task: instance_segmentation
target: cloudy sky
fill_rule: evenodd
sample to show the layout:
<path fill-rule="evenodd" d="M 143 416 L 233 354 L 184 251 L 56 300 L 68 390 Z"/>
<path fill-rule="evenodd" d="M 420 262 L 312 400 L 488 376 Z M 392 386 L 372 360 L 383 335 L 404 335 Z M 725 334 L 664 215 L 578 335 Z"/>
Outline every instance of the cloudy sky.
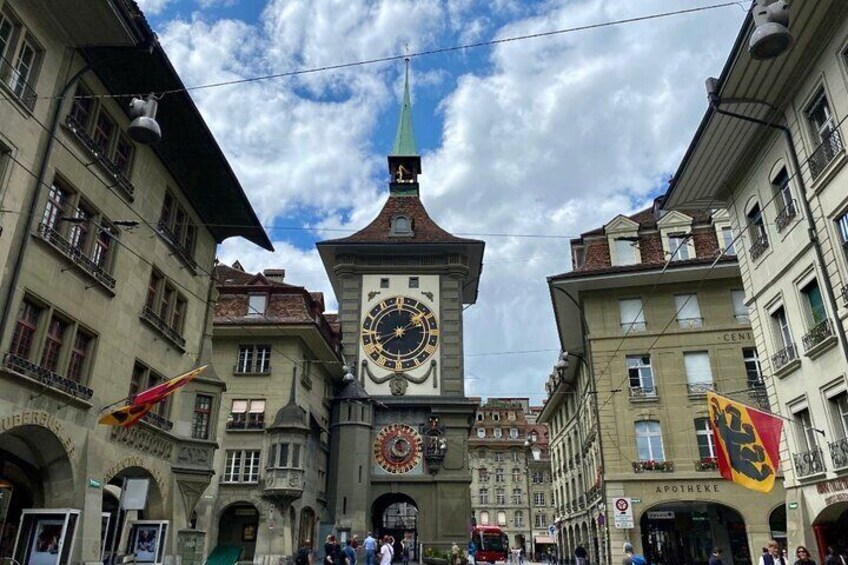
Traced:
<path fill-rule="evenodd" d="M 545 276 L 570 270 L 569 239 L 620 214 L 636 211 L 665 189 L 705 109 L 704 78 L 718 74 L 745 15 L 739 4 L 701 12 L 416 58 L 412 62 L 414 126 L 423 161 L 421 196 L 432 217 L 449 231 L 487 241 L 478 303 L 466 310 L 466 393 L 485 396 L 529 396 L 536 404 L 544 399 L 544 382 L 557 355 L 558 341 Z M 363 228 L 376 214 L 387 197 L 386 155 L 395 136 L 404 64 L 392 62 L 197 91 L 193 95 L 273 240 L 277 252 L 270 254 L 239 240 L 228 240 L 218 251 L 223 263 L 240 260 L 246 269 L 286 268 L 288 282 L 324 291 L 333 310 L 337 305 L 313 243 Z M 711 0 L 540 0 L 138 0 L 187 86 L 325 66 L 592 24 L 714 4 Z"/>

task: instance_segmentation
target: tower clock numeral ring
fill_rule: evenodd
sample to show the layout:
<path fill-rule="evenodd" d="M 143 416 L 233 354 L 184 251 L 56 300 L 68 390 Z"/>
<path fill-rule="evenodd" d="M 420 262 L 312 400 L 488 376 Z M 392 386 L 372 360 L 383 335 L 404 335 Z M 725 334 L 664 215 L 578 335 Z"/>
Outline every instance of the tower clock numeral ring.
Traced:
<path fill-rule="evenodd" d="M 370 309 L 364 319 L 361 332 L 362 346 L 366 355 L 373 362 L 390 370 L 401 371 L 419 367 L 433 355 L 438 347 L 440 331 L 436 316 L 428 306 L 417 299 L 401 296 L 394 296 L 381 301 Z"/>

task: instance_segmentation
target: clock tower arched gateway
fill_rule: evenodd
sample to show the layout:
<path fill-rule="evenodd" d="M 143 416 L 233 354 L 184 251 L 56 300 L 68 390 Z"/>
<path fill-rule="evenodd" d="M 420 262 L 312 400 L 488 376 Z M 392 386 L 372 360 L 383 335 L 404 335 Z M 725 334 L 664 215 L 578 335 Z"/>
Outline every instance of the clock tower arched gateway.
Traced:
<path fill-rule="evenodd" d="M 356 378 L 338 394 L 334 411 L 328 503 L 337 530 L 362 536 L 365 532 L 392 533 L 399 544 L 402 534 L 428 546 L 444 546 L 467 540 L 471 517 L 470 491 L 471 475 L 467 463 L 466 444 L 476 405 L 464 395 L 463 352 L 463 306 L 476 301 L 485 242 L 453 236 L 431 220 L 419 196 L 420 159 L 413 134 L 407 73 L 398 131 L 388 161 L 390 177 L 388 198 L 381 212 L 368 226 L 348 237 L 320 242 L 317 246 L 338 300 L 345 356 Z"/>

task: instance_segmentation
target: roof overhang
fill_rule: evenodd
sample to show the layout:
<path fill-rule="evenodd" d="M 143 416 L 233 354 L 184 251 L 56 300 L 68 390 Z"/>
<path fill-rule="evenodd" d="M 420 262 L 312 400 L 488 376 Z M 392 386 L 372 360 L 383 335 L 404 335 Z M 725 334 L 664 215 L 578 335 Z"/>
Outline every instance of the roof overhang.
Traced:
<path fill-rule="evenodd" d="M 137 8 L 132 6 L 125 0 L 106 0 L 83 2 L 76 0 L 38 0 L 33 4 L 42 8 L 46 17 L 52 17 L 56 14 L 61 14 L 61 18 L 54 20 L 66 35 L 66 39 L 74 46 L 110 45 L 111 46 L 131 46 L 146 42 L 147 37 L 152 36 L 152 32 L 148 34 L 149 28 Z"/>
<path fill-rule="evenodd" d="M 557 326 L 561 349 L 567 351 L 582 351 L 584 343 L 581 310 L 585 293 L 622 288 L 632 288 L 657 284 L 661 281 L 663 285 L 706 280 L 714 280 L 739 277 L 738 263 L 734 260 L 721 260 L 711 268 L 711 263 L 675 265 L 671 263 L 664 273 L 661 268 L 635 272 L 588 272 L 580 276 L 575 276 L 571 273 L 547 278 Z"/>
<path fill-rule="evenodd" d="M 267 250 L 274 249 L 232 169 L 189 94 L 183 91 L 167 95 L 159 104 L 157 118 L 163 132 L 162 141 L 152 147 L 218 243 L 235 236 L 240 236 Z M 132 47 L 110 46 L 89 46 L 81 49 L 82 55 L 109 92 L 118 94 L 159 92 L 184 89 L 185 87 L 161 46 L 154 42 L 149 50 Z M 129 105 L 122 103 L 126 113 Z"/>
<path fill-rule="evenodd" d="M 316 360 L 324 362 L 324 366 L 331 375 L 338 378 L 342 376 L 342 361 L 340 355 L 328 341 L 314 323 L 287 323 L 283 322 L 250 324 L 237 321 L 229 322 L 215 321 L 214 326 L 214 335 L 216 340 L 220 338 L 228 339 L 233 338 L 242 339 L 247 336 L 271 340 L 283 338 L 301 339 L 308 348 L 315 355 Z"/>
<path fill-rule="evenodd" d="M 385 255 L 387 251 L 396 256 L 433 256 L 448 253 L 457 253 L 467 256 L 468 263 L 462 291 L 463 304 L 473 304 L 477 301 L 485 243 L 477 240 L 466 240 L 457 242 L 420 242 L 422 243 L 396 241 L 382 242 L 351 242 L 339 243 L 332 241 L 316 243 L 316 246 L 329 277 L 332 287 L 337 298 L 341 296 L 340 278 L 335 270 L 338 255 L 373 256 Z M 386 266 L 375 266 L 371 267 L 356 265 L 358 271 L 372 270 L 376 272 L 386 272 L 391 269 Z M 410 270 L 406 266 L 402 269 Z"/>
<path fill-rule="evenodd" d="M 752 16 L 748 14 L 718 80 L 718 93 L 723 102 L 720 108 L 781 125 L 794 95 L 803 84 L 803 78 L 811 71 L 808 62 L 817 58 L 828 43 L 828 38 L 844 20 L 848 5 L 844 0 L 817 0 L 791 3 L 790 30 L 796 43 L 788 52 L 773 60 L 757 61 L 750 56 L 747 47 L 753 27 Z M 768 127 L 717 113 L 713 108 L 708 108 L 665 196 L 664 209 L 684 208 L 695 209 L 727 207 L 732 190 L 750 164 L 750 160 L 761 148 L 763 143 L 777 132 Z M 729 102 L 733 99 L 756 100 L 763 103 Z"/>

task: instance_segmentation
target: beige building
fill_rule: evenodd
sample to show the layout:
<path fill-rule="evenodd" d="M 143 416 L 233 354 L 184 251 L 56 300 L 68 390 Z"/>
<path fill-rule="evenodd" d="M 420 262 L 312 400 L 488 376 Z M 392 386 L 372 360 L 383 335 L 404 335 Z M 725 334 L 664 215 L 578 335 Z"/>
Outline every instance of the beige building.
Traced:
<path fill-rule="evenodd" d="M 207 554 L 217 546 L 240 546 L 239 560 L 273 564 L 290 555 L 307 540 L 318 540 L 318 524 L 331 522 L 326 505 L 331 419 L 330 402 L 342 375 L 338 330 L 335 315 L 324 314 L 324 295 L 284 282 L 284 270 L 267 270 L 257 274 L 245 273 L 237 262 L 233 267 L 219 265 L 215 270 L 219 296 L 215 307 L 213 360 L 216 372 L 226 384 L 216 421 L 219 446 L 215 459 L 216 480 L 205 494 L 200 527 L 208 532 Z"/>
<path fill-rule="evenodd" d="M 539 420 L 550 424 L 552 461 L 561 550 L 569 557 L 580 544 L 595 562 L 612 562 L 621 557 L 624 541 L 629 541 L 654 564 L 706 563 L 714 546 L 723 548 L 725 563 L 750 564 L 767 540 L 782 531 L 783 491 L 779 484 L 766 496 L 721 479 L 716 468 L 716 445 L 709 423 L 705 396 L 710 389 L 749 403 L 763 400 L 761 375 L 735 257 L 715 258 L 724 245 L 727 222 L 723 213 L 677 212 L 663 213 L 655 206 L 631 216 L 621 216 L 571 242 L 575 270 L 548 278 L 564 355 L 547 384 L 549 395 Z M 623 515 L 615 500 L 621 498 L 630 499 Z M 629 511 L 633 524 L 623 521 Z"/>
<path fill-rule="evenodd" d="M 172 94 L 162 101 L 157 118 L 163 140 L 154 146 L 139 145 L 128 136 L 128 98 L 103 96 L 180 88 L 182 84 L 135 3 L 125 0 L 94 2 L 0 0 L 0 225 L 0 259 L 4 266 L 0 287 L 0 350 L 0 556 L 23 562 L 100 562 L 112 552 L 144 554 L 145 560 L 160 562 L 180 554 L 184 563 L 202 562 L 203 532 L 194 528 L 192 509 L 213 475 L 214 429 L 208 428 L 208 406 L 218 406 L 224 384 L 209 370 L 130 429 L 97 425 L 101 409 L 199 365 L 209 356 L 211 272 L 217 243 L 240 234 L 267 249 L 271 247 L 234 174 L 187 93 Z M 143 485 L 134 479 L 146 479 L 148 490 L 125 516 L 116 510 L 125 485 Z"/>
<path fill-rule="evenodd" d="M 553 518 L 553 503 L 550 490 L 550 459 L 548 451 L 548 433 L 547 426 L 535 423 L 536 413 L 527 398 L 491 398 L 479 406 L 475 414 L 475 423 L 467 441 L 472 472 L 471 495 L 473 514 L 478 525 L 499 525 L 508 537 L 510 547 L 514 549 L 522 548 L 529 555 L 540 555 L 554 546 L 547 529 Z"/>
<path fill-rule="evenodd" d="M 781 452 L 787 492 L 788 538 L 791 546 L 802 544 L 814 549 L 814 559 L 822 563 L 827 545 L 848 545 L 848 401 L 848 349 L 843 322 L 848 314 L 848 181 L 844 122 L 848 112 L 848 5 L 844 1 L 826 0 L 815 2 L 791 2 L 788 25 L 795 42 L 789 50 L 770 59 L 754 60 L 747 47 L 755 26 L 749 15 L 719 78 L 711 82 L 715 93 L 666 197 L 670 209 L 712 206 L 727 206 L 734 233 L 739 237 L 736 247 L 757 349 L 761 355 L 771 407 L 796 423 L 785 424 Z"/>

